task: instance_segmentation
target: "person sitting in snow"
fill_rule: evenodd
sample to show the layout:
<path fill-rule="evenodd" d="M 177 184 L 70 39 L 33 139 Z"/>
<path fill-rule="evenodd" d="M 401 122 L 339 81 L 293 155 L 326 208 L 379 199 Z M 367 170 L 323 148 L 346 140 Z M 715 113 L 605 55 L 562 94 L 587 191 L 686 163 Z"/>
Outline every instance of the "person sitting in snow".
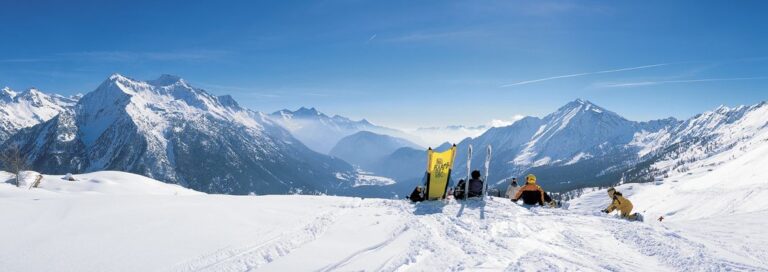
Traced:
<path fill-rule="evenodd" d="M 505 197 L 511 199 L 513 199 L 520 187 L 519 186 L 517 182 L 517 178 L 512 178 L 511 182 L 506 192 Z"/>
<path fill-rule="evenodd" d="M 536 176 L 530 173 L 526 178 L 526 185 L 519 188 L 512 201 L 516 202 L 522 198 L 524 204 L 529 205 L 533 205 L 538 204 L 544 207 L 545 199 L 545 191 L 541 187 L 536 184 Z"/>
<path fill-rule="evenodd" d="M 425 200 L 425 196 L 423 188 L 421 186 L 417 186 L 411 194 L 409 198 L 412 202 L 420 202 Z"/>
<path fill-rule="evenodd" d="M 612 200 L 612 202 L 607 208 L 602 211 L 606 213 L 610 213 L 616 210 L 619 210 L 621 214 L 621 217 L 626 219 L 633 220 L 637 220 L 637 213 L 631 214 L 633 208 L 633 204 L 627 199 L 619 192 L 614 188 L 612 187 L 607 190 L 608 195 Z"/>
<path fill-rule="evenodd" d="M 464 179 L 460 179 L 455 187 L 451 190 L 451 194 L 453 195 L 455 199 L 463 199 L 464 197 L 465 186 L 465 181 Z"/>
<path fill-rule="evenodd" d="M 469 184 L 468 197 L 477 197 L 482 195 L 483 187 L 483 182 L 480 178 L 482 174 L 478 171 L 476 170 L 471 172 L 471 179 L 469 180 Z"/>

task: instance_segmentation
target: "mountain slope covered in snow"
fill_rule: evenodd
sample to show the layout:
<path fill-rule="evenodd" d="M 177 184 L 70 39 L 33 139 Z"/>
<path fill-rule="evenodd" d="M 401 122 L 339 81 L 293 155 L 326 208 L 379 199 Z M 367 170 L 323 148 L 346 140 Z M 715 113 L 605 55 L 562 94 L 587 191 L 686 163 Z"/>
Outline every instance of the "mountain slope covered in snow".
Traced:
<path fill-rule="evenodd" d="M 4 142 L 14 134 L 23 128 L 30 127 L 49 120 L 58 114 L 73 107 L 80 97 L 73 97 L 69 98 L 54 94 L 50 95 L 33 88 L 20 93 L 6 87 L 0 90 L 0 143 Z"/>
<path fill-rule="evenodd" d="M 537 174 L 544 187 L 555 192 L 600 185 L 605 186 L 621 182 L 646 182 L 667 174 L 687 162 L 704 159 L 735 148 L 740 143 L 748 142 L 764 131 L 768 130 L 768 116 L 766 103 L 734 108 L 721 107 L 686 120 L 666 119 L 643 122 L 630 121 L 588 101 L 579 99 L 542 118 L 526 117 L 507 127 L 492 128 L 482 135 L 459 143 L 457 158 L 464 158 L 469 143 L 476 149 L 492 144 L 494 151 L 490 176 L 492 184 L 503 184 L 504 179 L 532 172 Z M 476 151 L 473 160 L 473 169 L 481 169 L 485 153 Z M 456 172 L 460 176 L 464 176 L 466 167 L 463 159 L 458 159 Z"/>
<path fill-rule="evenodd" d="M 311 151 L 263 114 L 242 108 L 229 96 L 214 96 L 201 89 L 194 88 L 178 77 L 166 75 L 152 81 L 140 81 L 114 74 L 95 90 L 82 97 L 72 110 L 66 111 L 52 119 L 20 132 L 7 141 L 4 148 L 19 147 L 34 170 L 49 173 L 76 173 L 104 170 L 118 170 L 136 173 L 206 192 L 245 194 L 287 193 L 292 191 L 315 192 L 327 191 L 340 192 L 351 186 L 350 182 L 339 178 L 339 174 L 354 175 L 352 167 L 345 162 Z"/>
<path fill-rule="evenodd" d="M 739 141 L 732 148 L 703 159 L 676 164 L 674 160 L 658 163 L 675 168 L 667 176 L 655 182 L 639 184 L 624 184 L 616 188 L 634 203 L 636 211 L 643 213 L 647 220 L 655 220 L 663 216 L 665 224 L 672 228 L 689 233 L 692 240 L 714 249 L 721 255 L 740 258 L 748 262 L 761 263 L 763 267 L 758 270 L 765 270 L 768 253 L 764 248 L 768 241 L 763 229 L 768 213 L 768 173 L 762 169 L 768 164 L 768 131 L 754 129 L 760 127 L 761 121 L 756 123 L 747 121 L 766 120 L 758 117 L 766 114 L 761 106 L 756 106 L 736 122 L 730 124 L 741 129 L 724 131 L 755 133 L 747 140 Z M 606 207 L 606 190 L 587 193 L 570 202 L 570 210 L 577 212 L 592 211 Z M 708 120 L 720 119 L 710 117 L 733 111 L 721 109 L 701 116 Z M 686 156 L 696 153 L 684 153 L 677 153 Z"/>

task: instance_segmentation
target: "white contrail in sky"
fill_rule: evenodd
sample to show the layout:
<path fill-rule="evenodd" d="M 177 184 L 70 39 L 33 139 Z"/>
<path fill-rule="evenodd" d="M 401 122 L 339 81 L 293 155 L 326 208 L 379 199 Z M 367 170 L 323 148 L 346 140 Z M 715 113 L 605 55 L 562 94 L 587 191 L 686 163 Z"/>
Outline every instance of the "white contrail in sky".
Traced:
<path fill-rule="evenodd" d="M 557 79 L 568 78 L 598 74 L 613 73 L 618 72 L 635 70 L 651 68 L 669 65 L 672 63 L 662 63 L 660 64 L 647 65 L 641 66 L 624 68 L 609 70 L 600 71 L 574 74 L 555 76 L 545 78 L 523 81 L 503 85 L 500 87 L 509 87 L 523 85 L 545 81 Z"/>
<path fill-rule="evenodd" d="M 768 79 L 768 77 L 763 76 L 761 77 L 748 77 L 726 78 L 716 78 L 700 79 L 678 80 L 656 81 L 631 82 L 623 83 L 616 83 L 602 84 L 598 87 L 610 88 L 615 87 L 632 87 L 645 86 L 665 84 L 684 83 L 706 82 L 729 81 L 752 80 L 764 79 Z"/>

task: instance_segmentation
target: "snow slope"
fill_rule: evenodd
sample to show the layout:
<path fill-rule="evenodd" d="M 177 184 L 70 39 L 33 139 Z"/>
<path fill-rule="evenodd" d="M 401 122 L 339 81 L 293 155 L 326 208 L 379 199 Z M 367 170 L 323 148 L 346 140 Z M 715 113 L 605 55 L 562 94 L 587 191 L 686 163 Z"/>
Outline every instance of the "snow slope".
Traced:
<path fill-rule="evenodd" d="M 202 193 L 173 184 L 164 183 L 142 176 L 130 173 L 115 171 L 103 171 L 85 174 L 71 175 L 76 181 L 71 181 L 67 180 L 65 175 L 42 175 L 36 172 L 30 171 L 23 171 L 21 177 L 20 191 L 26 194 L 40 194 L 48 196 L 78 196 L 83 194 L 88 195 L 103 195 L 107 196 L 118 195 L 202 195 Z M 4 190 L 0 192 L 0 197 L 12 197 L 19 193 L 7 190 Z M 8 180 L 14 177 L 10 173 L 4 172 L 0 172 L 0 180 Z M 31 188 L 39 175 L 43 177 L 36 188 Z M 0 185 L 6 186 L 5 182 Z"/>
<path fill-rule="evenodd" d="M 685 171 L 676 172 L 655 183 L 633 184 L 624 184 L 616 188 L 632 201 L 637 210 L 643 213 L 647 220 L 654 220 L 663 215 L 665 227 L 686 232 L 692 240 L 718 250 L 721 255 L 729 255 L 765 265 L 768 259 L 768 237 L 763 230 L 768 220 L 768 174 L 763 168 L 768 164 L 768 134 L 763 133 L 726 151 L 702 160 L 684 164 L 680 167 Z M 588 193 L 571 202 L 571 210 L 577 212 L 593 211 L 605 207 L 607 198 L 605 190 Z"/>
<path fill-rule="evenodd" d="M 596 213 L 592 210 L 525 208 L 504 199 L 495 198 L 486 202 L 434 202 L 414 204 L 401 200 L 368 199 L 324 196 L 234 196 L 179 193 L 148 194 L 159 190 L 150 184 L 164 187 L 173 186 L 142 178 L 137 183 L 147 194 L 111 194 L 105 187 L 124 186 L 136 177 L 113 172 L 79 175 L 80 182 L 58 181 L 56 176 L 46 176 L 41 188 L 28 190 L 0 182 L 0 230 L 0 245 L 0 263 L 4 271 L 382 271 L 456 271 L 460 270 L 555 271 L 577 270 L 588 271 L 719 271 L 723 270 L 754 271 L 768 270 L 765 254 L 768 244 L 758 242 L 721 247 L 718 241 L 701 238 L 704 231 L 730 233 L 731 238 L 723 238 L 733 244 L 748 240 L 741 230 L 730 225 L 698 221 L 683 225 L 674 220 L 662 223 L 651 220 L 646 223 L 630 222 Z M 762 225 L 768 217 L 745 213 L 731 218 L 733 223 Z M 105 188 L 94 188 L 95 194 L 83 189 L 66 189 L 91 180 L 102 180 Z M 755 253 L 751 256 L 741 254 L 745 249 Z M 763 235 L 751 239 L 761 241 Z"/>

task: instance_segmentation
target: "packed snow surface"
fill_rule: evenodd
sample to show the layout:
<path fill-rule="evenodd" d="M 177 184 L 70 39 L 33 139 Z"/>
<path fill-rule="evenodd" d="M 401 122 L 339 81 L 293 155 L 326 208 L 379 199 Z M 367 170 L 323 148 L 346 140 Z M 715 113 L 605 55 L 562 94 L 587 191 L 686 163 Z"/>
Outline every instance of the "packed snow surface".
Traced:
<path fill-rule="evenodd" d="M 594 211 L 608 204 L 603 190 L 588 194 L 570 209 L 527 208 L 502 198 L 462 203 L 454 201 L 413 204 L 403 200 L 368 199 L 326 196 L 234 196 L 202 194 L 134 175 L 115 172 L 100 172 L 75 176 L 76 181 L 63 180 L 61 176 L 44 176 L 38 188 L 29 189 L 27 180 L 38 175 L 29 171 L 21 188 L 0 182 L 0 256 L 2 271 L 428 271 L 489 270 L 559 271 L 570 270 L 599 271 L 716 271 L 727 270 L 768 271 L 768 240 L 761 230 L 767 222 L 766 211 L 739 210 L 734 214 L 721 209 L 702 216 L 683 216 L 667 213 L 668 221 L 659 222 L 649 218 L 662 209 L 649 209 L 646 222 L 630 222 Z M 642 192 L 663 187 L 650 185 L 633 185 L 627 194 L 641 210 L 649 203 L 640 198 Z M 714 205 L 719 199 L 710 198 L 675 207 L 673 211 L 685 215 L 698 205 Z M 695 180 L 678 181 L 681 186 Z"/>

